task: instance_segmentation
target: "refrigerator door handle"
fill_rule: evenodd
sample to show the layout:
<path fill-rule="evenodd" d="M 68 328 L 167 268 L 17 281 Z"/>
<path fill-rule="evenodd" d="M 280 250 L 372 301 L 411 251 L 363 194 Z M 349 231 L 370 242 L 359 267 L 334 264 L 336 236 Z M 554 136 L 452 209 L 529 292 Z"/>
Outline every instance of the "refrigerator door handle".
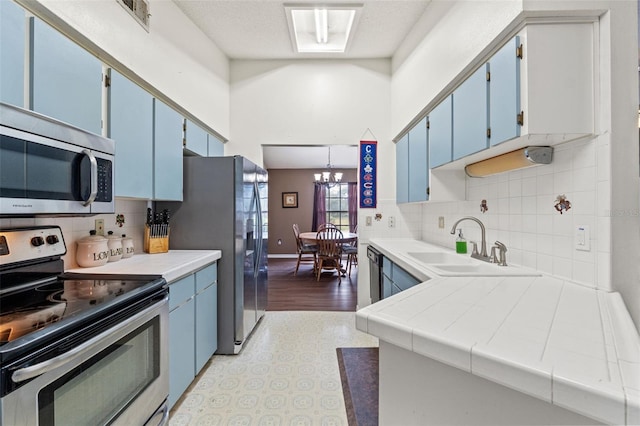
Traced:
<path fill-rule="evenodd" d="M 260 261 L 262 257 L 263 242 L 262 235 L 262 216 L 260 200 L 258 184 L 257 181 L 254 181 L 254 191 L 256 203 L 257 228 L 255 232 L 255 237 L 257 241 L 256 249 L 256 256 L 254 256 L 255 261 L 254 266 L 254 277 L 257 277 L 259 273 Z"/>

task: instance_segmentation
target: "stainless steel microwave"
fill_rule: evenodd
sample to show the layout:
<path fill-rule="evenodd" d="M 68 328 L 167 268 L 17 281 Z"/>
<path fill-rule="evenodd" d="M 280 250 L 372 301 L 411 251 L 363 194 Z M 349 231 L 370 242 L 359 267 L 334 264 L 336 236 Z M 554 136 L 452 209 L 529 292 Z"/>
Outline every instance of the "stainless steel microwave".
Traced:
<path fill-rule="evenodd" d="M 0 102 L 0 217 L 65 216 L 90 215 L 115 212 L 114 179 L 114 160 L 115 146 L 114 141 L 37 113 Z"/>

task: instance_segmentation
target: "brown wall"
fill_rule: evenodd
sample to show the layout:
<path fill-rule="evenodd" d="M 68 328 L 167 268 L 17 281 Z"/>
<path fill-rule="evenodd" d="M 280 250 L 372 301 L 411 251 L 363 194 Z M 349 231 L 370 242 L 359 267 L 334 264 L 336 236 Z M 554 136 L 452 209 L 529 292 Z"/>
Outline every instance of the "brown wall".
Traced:
<path fill-rule="evenodd" d="M 314 170 L 306 169 L 269 169 L 269 196 L 268 227 L 269 236 L 268 249 L 268 254 L 296 254 L 296 247 L 292 227 L 293 223 L 298 223 L 301 232 L 311 231 L 313 202 L 313 176 Z M 282 208 L 282 192 L 298 192 L 298 208 Z M 357 169 L 335 169 L 334 171 L 343 172 L 342 182 L 357 182 Z M 277 241 L 281 240 L 280 246 Z"/>

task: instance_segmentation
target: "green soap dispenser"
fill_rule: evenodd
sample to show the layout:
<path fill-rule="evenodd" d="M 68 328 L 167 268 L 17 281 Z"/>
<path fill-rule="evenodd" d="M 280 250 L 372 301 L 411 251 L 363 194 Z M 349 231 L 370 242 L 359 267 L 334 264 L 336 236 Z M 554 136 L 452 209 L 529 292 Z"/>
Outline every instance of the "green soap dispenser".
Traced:
<path fill-rule="evenodd" d="M 459 231 L 458 236 L 456 240 L 456 253 L 460 253 L 463 254 L 467 253 L 467 243 L 462 234 L 462 233 L 461 229 L 457 230 Z"/>

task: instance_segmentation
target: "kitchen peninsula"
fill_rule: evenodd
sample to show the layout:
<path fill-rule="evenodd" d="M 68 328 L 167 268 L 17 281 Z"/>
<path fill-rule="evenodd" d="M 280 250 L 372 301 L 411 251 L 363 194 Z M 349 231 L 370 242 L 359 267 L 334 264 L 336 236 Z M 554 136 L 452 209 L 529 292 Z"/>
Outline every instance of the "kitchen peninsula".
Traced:
<path fill-rule="evenodd" d="M 372 239 L 369 243 L 400 266 L 422 278 L 429 276 L 430 280 L 357 311 L 357 329 L 380 338 L 380 424 L 542 424 L 638 424 L 640 420 L 640 358 L 638 334 L 619 294 L 600 291 L 550 276 L 437 276 L 408 253 L 443 251 L 447 249 L 419 241 L 406 239 Z"/>

